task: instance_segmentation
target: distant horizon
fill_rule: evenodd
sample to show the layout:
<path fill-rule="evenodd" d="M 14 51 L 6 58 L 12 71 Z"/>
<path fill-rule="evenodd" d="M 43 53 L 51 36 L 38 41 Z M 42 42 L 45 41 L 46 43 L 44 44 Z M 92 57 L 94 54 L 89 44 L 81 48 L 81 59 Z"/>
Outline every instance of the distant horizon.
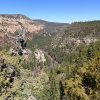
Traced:
<path fill-rule="evenodd" d="M 100 20 L 100 1 L 98 0 L 1 0 L 0 3 L 0 13 L 3 14 L 22 14 L 27 16 L 32 19 L 40 19 L 45 20 L 51 22 L 68 23 L 78 22 L 82 21 L 83 22 L 87 21 Z"/>
<path fill-rule="evenodd" d="M 12 14 L 3 14 L 5 13 L 1 14 L 0 12 L 0 15 L 23 15 L 31 19 L 32 20 L 39 20 L 49 22 L 59 23 L 70 24 L 76 22 L 89 22 L 96 21 L 100 21 L 100 19 L 88 20 L 83 20 L 85 21 L 79 20 L 81 21 L 77 20 L 79 21 L 67 22 L 61 22 L 53 21 L 49 20 L 51 21 L 45 19 L 41 19 L 33 18 L 35 19 L 28 17 L 30 16 L 28 16 L 24 14 L 18 13 L 14 14 L 16 13 Z"/>

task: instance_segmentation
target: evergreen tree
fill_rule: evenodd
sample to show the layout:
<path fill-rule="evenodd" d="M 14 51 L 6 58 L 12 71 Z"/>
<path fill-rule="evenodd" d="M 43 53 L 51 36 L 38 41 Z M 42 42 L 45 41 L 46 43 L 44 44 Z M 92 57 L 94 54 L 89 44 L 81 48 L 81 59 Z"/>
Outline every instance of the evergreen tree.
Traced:
<path fill-rule="evenodd" d="M 50 81 L 51 95 L 51 99 L 49 100 L 59 100 L 59 85 L 56 75 L 56 73 L 52 68 L 50 72 L 50 78 L 49 76 Z"/>

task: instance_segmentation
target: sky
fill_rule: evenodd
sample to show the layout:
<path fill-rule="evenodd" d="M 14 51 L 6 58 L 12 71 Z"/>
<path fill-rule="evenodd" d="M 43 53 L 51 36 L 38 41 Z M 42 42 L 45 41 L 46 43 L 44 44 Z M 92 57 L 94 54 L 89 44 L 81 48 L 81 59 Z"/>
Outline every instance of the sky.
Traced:
<path fill-rule="evenodd" d="M 31 18 L 32 19 L 40 19 L 53 22 L 57 22 L 68 23 L 79 21 L 87 21 L 96 20 L 100 20 L 100 0 L 0 0 L 0 14 L 22 14 L 27 16 Z"/>

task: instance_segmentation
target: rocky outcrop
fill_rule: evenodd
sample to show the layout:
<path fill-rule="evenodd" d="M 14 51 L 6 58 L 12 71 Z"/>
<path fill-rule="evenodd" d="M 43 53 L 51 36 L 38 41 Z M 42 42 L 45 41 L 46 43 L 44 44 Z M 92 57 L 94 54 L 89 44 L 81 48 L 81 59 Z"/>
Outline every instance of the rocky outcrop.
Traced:
<path fill-rule="evenodd" d="M 43 65 L 43 67 L 46 61 L 46 59 L 43 51 L 39 49 L 35 49 L 34 54 L 35 59 L 37 64 L 40 63 L 44 64 Z"/>

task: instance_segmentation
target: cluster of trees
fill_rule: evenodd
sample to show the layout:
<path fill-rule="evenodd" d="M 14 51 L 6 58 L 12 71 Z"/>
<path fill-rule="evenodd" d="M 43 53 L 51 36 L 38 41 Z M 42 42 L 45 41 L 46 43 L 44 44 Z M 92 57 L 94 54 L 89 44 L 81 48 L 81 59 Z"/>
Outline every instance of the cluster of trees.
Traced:
<path fill-rule="evenodd" d="M 100 98 L 100 42 L 98 41 L 99 42 L 91 43 L 91 44 L 87 46 L 85 45 L 81 45 L 78 47 L 77 48 L 77 52 L 76 50 L 75 54 L 70 54 L 69 59 L 66 63 L 60 64 L 62 65 L 58 68 L 51 70 L 49 76 L 50 78 L 49 87 L 44 88 L 45 91 L 50 91 L 45 93 L 49 94 L 48 98 L 44 99 L 44 100 L 48 99 L 46 100 L 99 100 Z M 45 97 L 47 97 L 46 95 Z"/>

